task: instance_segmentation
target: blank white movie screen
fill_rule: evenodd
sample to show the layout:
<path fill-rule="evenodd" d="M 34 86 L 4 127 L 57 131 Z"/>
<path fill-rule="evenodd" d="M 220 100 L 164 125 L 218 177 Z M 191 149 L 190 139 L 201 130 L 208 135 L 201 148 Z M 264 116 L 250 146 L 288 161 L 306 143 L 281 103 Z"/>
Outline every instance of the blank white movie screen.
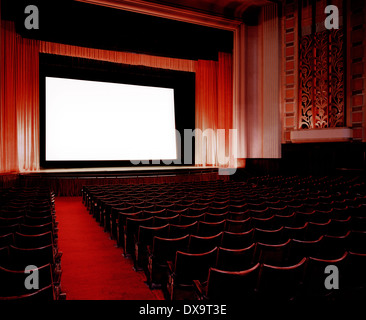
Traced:
<path fill-rule="evenodd" d="M 174 89 L 91 81 L 46 77 L 46 161 L 87 161 L 150 160 L 164 160 L 177 158 L 175 127 L 174 100 Z"/>

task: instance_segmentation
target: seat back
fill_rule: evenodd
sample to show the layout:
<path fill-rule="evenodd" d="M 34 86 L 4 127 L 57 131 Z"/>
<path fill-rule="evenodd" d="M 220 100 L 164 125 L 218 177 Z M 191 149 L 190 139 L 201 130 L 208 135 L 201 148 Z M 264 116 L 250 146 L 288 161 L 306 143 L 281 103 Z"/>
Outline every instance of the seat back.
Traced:
<path fill-rule="evenodd" d="M 327 276 L 325 273 L 325 269 L 330 265 L 334 265 L 338 268 L 339 274 L 339 283 L 341 283 L 343 276 L 346 272 L 345 267 L 346 258 L 348 254 L 346 251 L 340 258 L 331 260 L 327 259 L 321 259 L 312 257 L 308 258 L 307 264 L 305 270 L 303 284 L 303 292 L 305 298 L 314 298 L 327 299 L 329 295 L 334 294 L 334 290 L 332 291 L 326 288 L 325 284 L 325 280 Z"/>
<path fill-rule="evenodd" d="M 185 225 L 190 224 L 197 221 L 203 221 L 205 216 L 205 213 L 201 213 L 203 214 L 195 215 L 188 215 L 184 214 L 180 215 L 180 224 Z"/>
<path fill-rule="evenodd" d="M 255 242 L 259 242 L 269 244 L 279 244 L 289 239 L 285 232 L 284 231 L 284 227 L 282 227 L 276 230 L 265 230 L 257 228 L 255 228 L 254 234 L 254 238 Z"/>
<path fill-rule="evenodd" d="M 25 267 L 31 265 L 37 266 L 42 266 L 48 264 L 54 265 L 54 253 L 52 244 L 48 246 L 37 248 L 26 249 L 13 246 L 9 246 L 9 269 L 16 270 L 24 270 Z"/>
<path fill-rule="evenodd" d="M 179 215 L 175 215 L 175 216 L 166 217 L 154 216 L 154 220 L 153 225 L 156 227 L 163 226 L 170 223 L 175 224 L 179 223 L 180 219 L 180 217 Z"/>
<path fill-rule="evenodd" d="M 294 300 L 299 293 L 299 288 L 303 278 L 306 261 L 306 258 L 303 258 L 300 262 L 294 265 L 290 266 L 283 266 L 283 267 L 264 264 L 262 266 L 259 277 L 258 289 L 258 293 L 261 299 L 264 299 L 274 301 L 280 300 L 283 301 L 289 301 Z"/>
<path fill-rule="evenodd" d="M 225 230 L 226 231 L 234 233 L 240 233 L 248 231 L 253 228 L 252 227 L 251 223 L 251 219 L 250 217 L 244 220 L 236 220 L 226 219 Z"/>
<path fill-rule="evenodd" d="M 274 244 L 276 245 L 266 244 L 258 242 L 256 248 L 255 257 L 255 261 L 259 261 L 258 262 L 276 266 L 284 266 L 288 264 L 288 258 L 291 240 L 290 239 L 285 242 L 281 244 Z"/>
<path fill-rule="evenodd" d="M 285 226 L 284 228 L 284 232 L 287 236 L 288 238 L 292 239 L 305 240 L 306 238 L 306 234 L 308 223 L 308 221 L 301 226 Z"/>
<path fill-rule="evenodd" d="M 216 247 L 219 247 L 221 244 L 223 232 L 219 232 L 219 233 L 213 236 L 205 237 L 203 237 L 195 235 L 190 235 L 189 246 L 189 252 L 192 253 L 203 253 L 211 250 Z"/>
<path fill-rule="evenodd" d="M 25 235 L 18 232 L 16 232 L 14 236 L 15 246 L 19 248 L 35 248 L 44 247 L 49 245 L 53 245 L 53 239 L 51 231 L 42 234 L 36 235 Z"/>
<path fill-rule="evenodd" d="M 309 222 L 306 232 L 306 236 L 307 240 L 313 240 L 317 239 L 321 236 L 327 234 L 329 225 L 330 225 L 331 220 L 329 219 L 328 221 L 320 223 L 316 222 Z"/>
<path fill-rule="evenodd" d="M 182 225 L 170 224 L 169 233 L 169 238 L 179 238 L 186 235 L 195 234 L 197 230 L 198 224 L 198 222 L 197 221 L 187 225 Z"/>
<path fill-rule="evenodd" d="M 295 213 L 294 212 L 289 215 L 285 215 L 277 214 L 275 216 L 275 222 L 278 227 L 282 226 L 287 227 L 294 227 L 296 222 L 295 215 Z"/>
<path fill-rule="evenodd" d="M 53 217 L 51 216 L 40 217 L 36 217 L 30 216 L 27 214 L 24 218 L 24 224 L 29 225 L 42 225 L 47 224 L 53 222 Z"/>
<path fill-rule="evenodd" d="M 25 280 L 29 275 L 23 270 L 16 271 L 7 269 L 0 267 L 0 284 L 1 282 L 0 291 L 0 297 L 5 297 L 18 296 L 28 294 L 34 292 L 35 289 L 30 290 L 25 287 Z M 50 264 L 46 264 L 46 265 L 33 269 L 29 272 L 38 272 L 38 282 L 39 288 L 43 288 L 49 286 L 47 285 L 53 284 L 52 269 Z"/>
<path fill-rule="evenodd" d="M 177 284 L 193 285 L 193 280 L 206 281 L 208 276 L 209 268 L 214 266 L 216 262 L 217 252 L 217 247 L 207 252 L 198 254 L 187 253 L 179 251 L 176 252 L 175 262 L 174 266 L 174 282 Z"/>
<path fill-rule="evenodd" d="M 207 283 L 207 290 L 206 294 L 207 298 L 211 300 L 240 301 L 244 303 L 248 300 L 255 298 L 255 292 L 257 284 L 260 267 L 259 262 L 254 266 L 247 270 L 236 272 L 223 271 L 215 268 L 210 268 Z"/>
<path fill-rule="evenodd" d="M 48 285 L 50 286 L 45 287 L 34 292 L 18 296 L 6 297 L 0 297 L 0 302 L 1 300 L 12 301 L 26 301 L 30 303 L 31 302 L 37 302 L 52 301 L 57 299 L 53 284 Z"/>
<path fill-rule="evenodd" d="M 255 243 L 250 244 L 252 245 L 242 249 L 234 249 L 218 248 L 218 253 L 217 257 L 216 268 L 221 270 L 228 271 L 236 271 L 236 272 L 248 269 L 253 266 L 254 255 L 255 249 Z"/>
<path fill-rule="evenodd" d="M 18 224 L 21 224 L 23 222 L 24 218 L 23 216 L 18 216 L 20 217 L 4 218 L 0 218 L 0 226 L 6 227 Z"/>
<path fill-rule="evenodd" d="M 42 225 L 37 225 L 31 226 L 23 224 L 20 225 L 19 230 L 20 228 L 20 233 L 24 235 L 34 235 L 41 234 L 45 233 L 49 231 L 53 232 L 53 225 L 50 221 L 50 223 Z"/>
<path fill-rule="evenodd" d="M 357 253 L 366 253 L 366 245 L 365 247 L 366 239 L 366 232 L 357 231 L 351 230 L 348 241 L 348 250 Z"/>
<path fill-rule="evenodd" d="M 0 235 L 0 248 L 5 247 L 11 245 L 15 244 L 14 243 L 14 234 L 12 233 L 10 233 L 6 235 Z"/>
<path fill-rule="evenodd" d="M 325 259 L 336 259 L 343 255 L 346 250 L 347 250 L 350 231 L 348 231 L 348 232 L 341 236 L 335 236 L 325 235 L 322 241 L 320 248 L 319 256 Z"/>
<path fill-rule="evenodd" d="M 198 226 L 197 235 L 204 237 L 205 236 L 211 236 L 215 235 L 220 232 L 224 231 L 226 221 L 224 220 L 217 222 L 209 222 L 199 221 Z"/>
<path fill-rule="evenodd" d="M 324 237 L 325 236 L 322 236 L 318 238 L 320 239 L 310 241 L 304 240 L 292 239 L 290 247 L 289 257 L 289 261 L 293 263 L 296 263 L 305 257 L 318 257 L 320 252 L 321 244 Z"/>
<path fill-rule="evenodd" d="M 365 274 L 366 266 L 366 254 L 349 252 L 346 258 L 346 267 L 343 277 L 343 282 L 342 286 L 347 290 L 347 294 L 351 293 L 354 295 L 358 295 L 360 296 L 355 298 L 360 298 L 365 299 L 366 295 L 366 272 Z M 352 296 L 348 298 L 352 299 L 356 297 Z"/>
<path fill-rule="evenodd" d="M 167 261 L 174 261 L 175 257 L 177 251 L 187 252 L 189 243 L 189 234 L 179 238 L 163 238 L 155 236 L 153 240 L 153 245 L 152 254 L 155 261 L 160 264 L 166 264 Z"/>
<path fill-rule="evenodd" d="M 264 218 L 252 217 L 252 218 L 251 222 L 253 227 L 255 228 L 267 230 L 273 230 L 277 228 L 277 227 L 274 215 L 269 216 L 271 217 Z"/>
<path fill-rule="evenodd" d="M 0 224 L 0 235 L 5 235 L 16 232 L 17 231 L 19 231 L 19 224 L 13 224 L 15 225 L 5 226 L 1 226 Z"/>
<path fill-rule="evenodd" d="M 245 232 L 239 233 L 227 232 L 226 230 L 223 234 L 222 243 L 221 242 L 221 247 L 229 249 L 237 249 L 244 248 L 250 246 L 253 242 L 254 229 L 250 229 L 250 230 Z"/>
<path fill-rule="evenodd" d="M 7 266 L 9 261 L 9 247 L 7 246 L 3 247 L 0 247 L 0 266 Z"/>
<path fill-rule="evenodd" d="M 228 212 L 223 212 L 225 213 L 206 213 L 205 216 L 205 222 L 218 222 L 222 221 L 226 219 L 228 215 Z"/>

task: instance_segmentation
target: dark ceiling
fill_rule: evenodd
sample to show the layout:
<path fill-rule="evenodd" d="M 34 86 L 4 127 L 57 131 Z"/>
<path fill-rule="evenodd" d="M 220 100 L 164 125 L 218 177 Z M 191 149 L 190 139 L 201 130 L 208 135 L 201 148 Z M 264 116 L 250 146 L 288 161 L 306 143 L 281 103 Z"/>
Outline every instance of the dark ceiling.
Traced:
<path fill-rule="evenodd" d="M 12 20 L 16 22 L 16 31 L 24 37 L 41 40 L 87 47 L 111 50 L 133 52 L 188 59 L 217 59 L 218 52 L 231 52 L 233 48 L 233 32 L 198 25 L 110 8 L 69 0 L 2 0 L 2 17 L 7 20 Z M 27 30 L 24 26 L 24 21 L 27 16 L 24 12 L 25 7 L 30 4 L 35 5 L 39 8 L 39 30 Z"/>
<path fill-rule="evenodd" d="M 81 2 L 74 0 L 2 0 L 2 17 L 6 20 L 16 21 L 16 29 L 23 37 L 86 47 L 110 50 L 143 53 L 155 55 L 197 60 L 202 59 L 216 60 L 219 52 L 232 52 L 233 46 L 233 33 L 228 31 L 131 12 Z M 157 3 L 236 20 L 241 20 L 248 24 L 256 24 L 258 15 L 263 5 L 275 2 L 279 3 L 282 0 L 151 0 L 145 2 Z M 24 12 L 25 7 L 30 4 L 39 7 L 39 30 L 27 30 L 24 26 L 24 21 L 27 16 Z"/>
<path fill-rule="evenodd" d="M 179 8 L 187 9 L 208 14 L 218 16 L 224 17 L 230 19 L 241 19 L 247 10 L 253 10 L 253 7 L 260 7 L 272 3 L 281 3 L 282 0 L 144 0 L 147 2 L 156 3 Z"/>

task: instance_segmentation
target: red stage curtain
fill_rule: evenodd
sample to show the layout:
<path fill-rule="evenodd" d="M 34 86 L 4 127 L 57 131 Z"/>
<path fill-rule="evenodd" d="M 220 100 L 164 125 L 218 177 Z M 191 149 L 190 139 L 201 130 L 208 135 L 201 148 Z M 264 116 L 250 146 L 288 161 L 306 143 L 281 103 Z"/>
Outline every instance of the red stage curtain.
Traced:
<path fill-rule="evenodd" d="M 16 54 L 16 39 L 12 24 L 8 23 L 4 23 L 1 28 L 1 63 L 0 67 L 1 77 L 1 90 L 0 94 L 1 98 L 0 103 L 0 148 L 1 152 L 0 163 L 0 172 L 18 172 L 17 137 L 16 104 L 16 77 L 14 71 L 14 58 Z"/>
<path fill-rule="evenodd" d="M 15 33 L 14 23 L 9 22 L 2 22 L 1 33 L 1 68 L 0 134 L 0 148 L 1 152 L 0 163 L 0 172 L 13 172 L 34 171 L 39 169 L 39 60 L 39 49 L 38 42 L 33 40 L 24 39 Z"/>
<path fill-rule="evenodd" d="M 41 42 L 40 47 L 40 52 L 44 53 L 61 55 L 66 56 L 83 58 L 132 65 L 140 65 L 149 67 L 181 71 L 195 72 L 196 61 L 183 59 L 155 56 L 125 52 L 121 52 L 98 49 L 88 48 L 49 42 Z"/>
<path fill-rule="evenodd" d="M 224 167 L 231 167 L 235 166 L 235 160 L 233 157 L 233 150 L 235 139 L 234 135 L 230 136 L 230 131 L 233 127 L 233 82 L 232 55 L 225 53 L 219 53 L 219 57 L 218 62 L 213 61 L 199 60 L 196 69 L 196 129 L 200 129 L 202 134 L 196 134 L 196 165 L 210 165 Z"/>

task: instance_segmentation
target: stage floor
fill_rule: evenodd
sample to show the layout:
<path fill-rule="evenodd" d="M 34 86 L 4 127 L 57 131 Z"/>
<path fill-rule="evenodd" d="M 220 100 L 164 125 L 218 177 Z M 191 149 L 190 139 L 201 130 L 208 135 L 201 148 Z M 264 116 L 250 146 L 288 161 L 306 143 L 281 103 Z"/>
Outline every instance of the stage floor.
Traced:
<path fill-rule="evenodd" d="M 194 170 L 219 169 L 215 166 L 133 166 L 131 167 L 107 167 L 85 168 L 68 168 L 46 169 L 41 169 L 38 171 L 31 172 L 34 173 L 45 173 L 50 174 L 57 173 L 55 174 L 62 173 L 92 173 L 99 172 L 97 173 L 104 172 L 108 173 L 111 172 L 119 172 L 124 173 L 122 172 L 151 171 L 162 171 L 167 170 L 165 171 L 186 170 Z"/>
<path fill-rule="evenodd" d="M 42 169 L 37 171 L 26 173 L 21 173 L 20 177 L 72 177 L 76 178 L 85 177 L 115 177 L 150 176 L 185 175 L 189 174 L 194 175 L 201 174 L 214 173 L 218 173 L 218 167 L 208 166 L 133 166 L 129 167 L 104 167 L 82 168 L 62 168 Z"/>

